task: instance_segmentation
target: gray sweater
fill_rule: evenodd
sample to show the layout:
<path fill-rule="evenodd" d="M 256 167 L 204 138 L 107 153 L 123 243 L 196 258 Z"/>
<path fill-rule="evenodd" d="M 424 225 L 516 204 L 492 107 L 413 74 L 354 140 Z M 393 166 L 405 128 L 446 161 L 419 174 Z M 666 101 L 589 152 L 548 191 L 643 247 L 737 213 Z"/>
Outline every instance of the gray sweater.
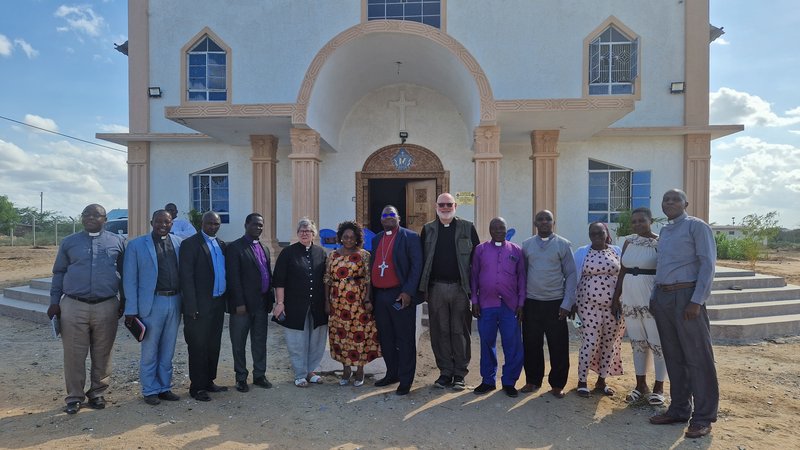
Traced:
<path fill-rule="evenodd" d="M 543 301 L 552 301 L 561 300 L 561 309 L 570 310 L 575 303 L 575 295 L 577 283 L 576 271 L 570 241 L 553 233 L 547 240 L 543 239 L 536 234 L 523 242 L 522 247 L 527 262 L 527 282 L 526 295 L 528 299 Z"/>

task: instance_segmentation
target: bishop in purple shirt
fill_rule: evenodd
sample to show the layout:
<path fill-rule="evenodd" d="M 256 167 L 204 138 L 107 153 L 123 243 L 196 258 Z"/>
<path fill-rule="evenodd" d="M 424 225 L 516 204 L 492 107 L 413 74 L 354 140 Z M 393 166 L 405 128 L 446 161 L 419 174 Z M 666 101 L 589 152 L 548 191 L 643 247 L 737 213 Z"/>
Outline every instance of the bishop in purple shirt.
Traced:
<path fill-rule="evenodd" d="M 501 379 L 503 390 L 510 397 L 519 396 L 515 386 L 522 369 L 524 356 L 519 322 L 526 297 L 526 266 L 524 254 L 519 246 L 505 240 L 507 229 L 506 221 L 500 216 L 491 220 L 489 227 L 491 240 L 478 245 L 474 251 L 471 268 L 471 291 L 472 315 L 477 318 L 481 349 L 480 372 L 483 382 L 473 391 L 478 395 L 487 393 L 496 389 L 497 362 L 496 341 L 498 330 L 501 336 L 505 359 Z"/>

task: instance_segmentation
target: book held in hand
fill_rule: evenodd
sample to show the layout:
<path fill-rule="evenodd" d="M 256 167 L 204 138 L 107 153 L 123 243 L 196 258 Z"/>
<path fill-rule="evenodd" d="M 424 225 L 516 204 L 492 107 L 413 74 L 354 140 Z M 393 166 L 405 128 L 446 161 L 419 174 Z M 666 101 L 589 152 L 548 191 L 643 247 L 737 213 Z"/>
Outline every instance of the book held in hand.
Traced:
<path fill-rule="evenodd" d="M 127 327 L 131 334 L 138 342 L 142 342 L 145 336 L 146 330 L 146 326 L 138 317 L 134 317 L 130 322 L 125 321 L 125 326 Z"/>

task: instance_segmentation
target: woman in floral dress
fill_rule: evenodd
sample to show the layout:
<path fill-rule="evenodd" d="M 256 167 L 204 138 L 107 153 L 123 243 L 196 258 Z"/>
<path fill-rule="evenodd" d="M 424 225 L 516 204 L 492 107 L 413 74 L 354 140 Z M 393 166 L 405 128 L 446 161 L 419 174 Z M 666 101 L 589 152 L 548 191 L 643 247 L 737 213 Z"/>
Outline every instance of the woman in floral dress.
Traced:
<path fill-rule="evenodd" d="M 370 300 L 369 252 L 363 249 L 363 229 L 355 222 L 347 221 L 340 224 L 337 231 L 337 241 L 343 245 L 328 256 L 325 278 L 326 311 L 329 315 L 329 340 L 331 355 L 333 359 L 343 364 L 343 374 L 339 385 L 347 385 L 352 375 L 352 366 L 356 366 L 356 377 L 353 384 L 357 387 L 364 384 L 364 368 L 367 363 L 381 356 L 378 341 L 377 332 Z"/>
<path fill-rule="evenodd" d="M 606 377 L 623 374 L 620 354 L 621 340 L 624 330 L 624 322 L 612 313 L 612 299 L 620 267 L 620 247 L 610 245 L 611 240 L 607 226 L 603 223 L 596 222 L 589 225 L 589 237 L 592 244 L 579 248 L 574 255 L 579 280 L 576 295 L 578 313 L 582 322 L 581 331 L 583 339 L 579 354 L 578 383 L 577 393 L 583 397 L 591 396 L 587 385 L 588 369 L 598 372 L 598 378 L 594 390 L 610 396 L 616 392 L 606 384 Z"/>

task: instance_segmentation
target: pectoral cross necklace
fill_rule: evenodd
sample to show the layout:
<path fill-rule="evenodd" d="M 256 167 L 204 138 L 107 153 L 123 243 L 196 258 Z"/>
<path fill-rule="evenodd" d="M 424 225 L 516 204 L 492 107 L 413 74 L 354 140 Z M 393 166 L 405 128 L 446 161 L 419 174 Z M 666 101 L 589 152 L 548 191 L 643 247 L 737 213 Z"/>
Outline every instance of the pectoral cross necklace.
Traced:
<path fill-rule="evenodd" d="M 390 268 L 386 261 L 386 257 L 390 248 L 392 248 L 393 241 L 396 237 L 396 233 L 391 239 L 387 245 L 385 245 L 385 234 L 381 241 L 381 249 L 382 263 L 377 267 L 381 269 L 380 276 L 383 277 L 385 269 Z"/>

